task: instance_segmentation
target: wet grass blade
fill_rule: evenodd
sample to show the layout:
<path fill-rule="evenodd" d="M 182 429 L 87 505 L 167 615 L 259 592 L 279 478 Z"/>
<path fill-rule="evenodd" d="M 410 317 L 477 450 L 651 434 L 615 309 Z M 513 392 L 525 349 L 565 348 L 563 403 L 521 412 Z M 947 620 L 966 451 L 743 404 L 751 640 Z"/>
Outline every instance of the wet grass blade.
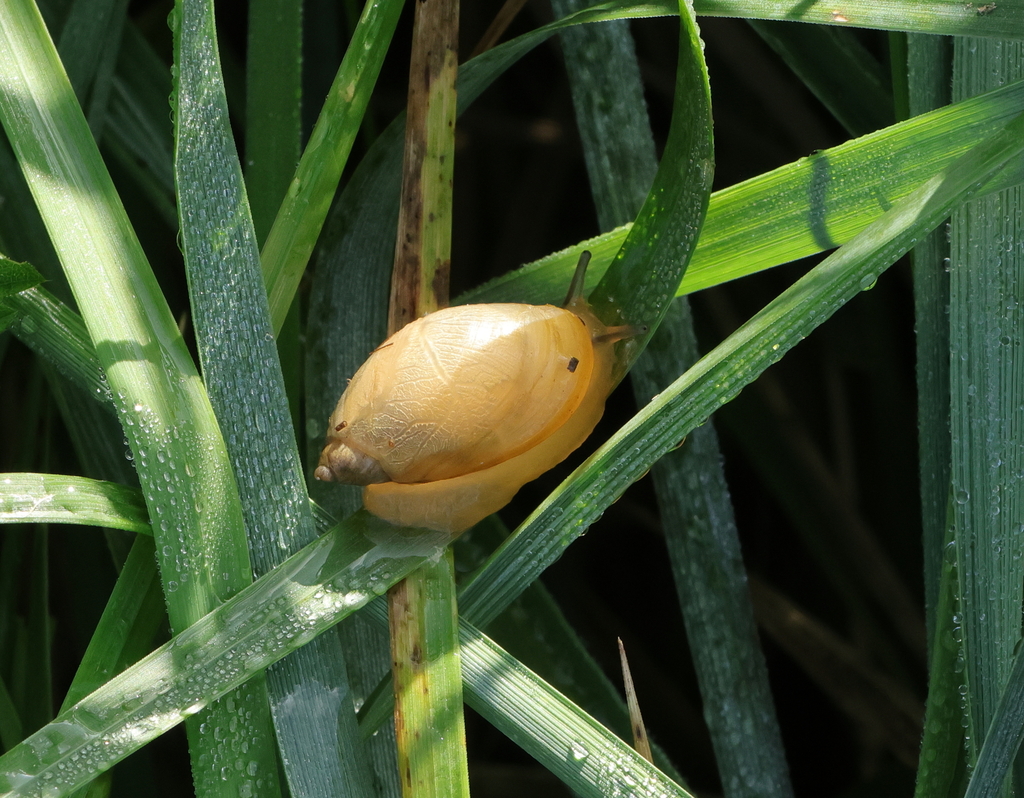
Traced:
<path fill-rule="evenodd" d="M 45 474 L 13 473 L 0 475 L 0 523 L 58 523 L 103 526 L 152 535 L 147 508 L 137 488 L 79 477 Z"/>
<path fill-rule="evenodd" d="M 275 332 L 280 329 L 325 219 L 360 124 L 402 8 L 402 0 L 388 0 L 379 3 L 370 1 L 366 5 L 316 125 L 262 251 L 263 268 L 270 301 L 271 315 Z"/>
<path fill-rule="evenodd" d="M 965 798 L 993 798 L 1001 793 L 1012 763 L 1024 738 L 1024 658 L 1018 654 L 1015 658 L 1003 691 L 1000 697 L 965 794 Z"/>
<path fill-rule="evenodd" d="M 177 43 L 176 122 L 176 178 L 182 226 L 180 231 L 199 351 L 208 393 L 226 438 L 228 453 L 236 473 L 255 574 L 262 575 L 316 537 L 269 313 L 253 223 L 231 132 L 217 49 L 212 3 L 187 0 L 182 4 Z M 356 749 L 357 734 L 341 649 L 335 637 L 321 638 L 267 672 L 270 705 L 292 794 L 301 795 L 364 794 L 369 778 Z M 259 773 L 276 770 L 276 756 L 269 751 L 268 760 L 257 765 Z M 313 760 L 304 754 L 311 746 L 332 754 Z M 239 731 L 238 740 L 251 736 Z"/>
<path fill-rule="evenodd" d="M 940 600 L 940 575 L 947 538 L 951 452 L 949 434 L 949 329 L 947 313 L 949 302 L 949 274 L 946 266 L 949 256 L 949 242 L 944 230 L 937 230 L 922 241 L 912 252 L 917 358 L 919 454 L 926 621 L 930 649 L 936 645 L 935 628 L 949 620 L 936 618 L 936 608 Z M 952 43 L 945 39 L 929 36 L 909 35 L 907 41 L 908 114 L 915 115 L 946 105 L 950 100 Z"/>
<path fill-rule="evenodd" d="M 1024 563 L 1019 556 L 1023 531 L 1018 517 L 1022 499 L 1020 477 L 1024 464 L 1024 450 L 1017 432 L 1024 421 L 1024 365 L 1015 348 L 1024 335 L 1024 319 L 1019 311 L 1020 287 L 1024 278 L 1024 257 L 1015 243 L 1024 235 L 1024 196 L 1019 185 L 967 204 L 952 215 L 950 230 L 949 362 L 952 504 L 959 577 L 959 603 L 966 677 L 969 763 L 976 759 L 1014 664 L 1015 651 L 1020 641 L 1021 604 L 1024 597 Z M 954 100 L 979 92 L 1020 73 L 1024 62 L 1020 43 L 967 39 L 954 44 L 953 91 Z"/>

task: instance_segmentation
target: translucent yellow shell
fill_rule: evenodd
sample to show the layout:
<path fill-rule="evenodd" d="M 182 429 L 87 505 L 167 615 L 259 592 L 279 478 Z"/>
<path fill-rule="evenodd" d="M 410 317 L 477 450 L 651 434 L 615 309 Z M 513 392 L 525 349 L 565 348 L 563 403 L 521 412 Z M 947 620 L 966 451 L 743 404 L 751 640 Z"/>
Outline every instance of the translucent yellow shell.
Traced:
<path fill-rule="evenodd" d="M 600 419 L 611 382 L 613 344 L 605 339 L 605 329 L 580 299 L 567 309 L 519 304 L 468 305 L 437 311 L 406 326 L 378 348 L 355 374 L 330 419 L 327 440 L 316 471 L 316 478 L 365 485 L 364 504 L 370 512 L 394 524 L 460 532 L 506 504 L 521 486 L 556 465 L 583 442 Z"/>

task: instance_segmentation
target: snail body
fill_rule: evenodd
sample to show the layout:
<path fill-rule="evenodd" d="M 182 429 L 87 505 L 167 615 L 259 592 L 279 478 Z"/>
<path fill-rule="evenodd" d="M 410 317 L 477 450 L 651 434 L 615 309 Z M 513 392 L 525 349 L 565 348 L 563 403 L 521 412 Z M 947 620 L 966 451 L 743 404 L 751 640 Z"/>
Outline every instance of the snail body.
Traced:
<path fill-rule="evenodd" d="M 505 505 L 523 484 L 536 478 L 573 452 L 596 426 L 612 386 L 613 344 L 621 335 L 610 334 L 581 297 L 570 298 L 565 308 L 519 304 L 466 305 L 437 311 L 408 324 L 375 350 L 352 378 L 329 421 L 327 442 L 315 473 L 317 479 L 365 485 L 363 499 L 368 511 L 394 524 L 460 532 Z"/>

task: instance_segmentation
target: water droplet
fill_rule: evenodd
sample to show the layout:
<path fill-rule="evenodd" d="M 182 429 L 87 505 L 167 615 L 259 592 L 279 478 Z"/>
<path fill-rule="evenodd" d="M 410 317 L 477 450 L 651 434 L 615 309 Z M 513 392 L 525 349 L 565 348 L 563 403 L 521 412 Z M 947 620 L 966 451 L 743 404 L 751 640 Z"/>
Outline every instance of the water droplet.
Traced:
<path fill-rule="evenodd" d="M 576 741 L 573 741 L 570 746 L 570 755 L 574 761 L 585 761 L 589 755 L 589 751 L 580 743 Z"/>

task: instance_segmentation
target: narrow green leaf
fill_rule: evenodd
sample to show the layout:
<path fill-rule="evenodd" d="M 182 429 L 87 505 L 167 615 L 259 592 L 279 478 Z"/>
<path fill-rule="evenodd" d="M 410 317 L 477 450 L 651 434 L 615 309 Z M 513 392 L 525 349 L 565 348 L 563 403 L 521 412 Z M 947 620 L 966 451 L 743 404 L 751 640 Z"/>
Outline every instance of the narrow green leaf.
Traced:
<path fill-rule="evenodd" d="M 965 794 L 965 798 L 993 798 L 1001 793 L 1012 763 L 1024 738 L 1024 658 L 1018 653 L 1015 657 L 1004 689 L 1000 697 Z"/>
<path fill-rule="evenodd" d="M 95 89 L 94 82 L 104 60 L 113 63 L 120 46 L 121 32 L 127 9 L 127 0 L 74 0 L 60 34 L 58 49 L 61 59 L 76 94 L 83 107 L 88 107 Z"/>
<path fill-rule="evenodd" d="M 43 288 L 33 288 L 11 298 L 8 303 L 16 315 L 12 325 L 12 331 L 16 337 L 53 365 L 76 386 L 95 398 L 104 406 L 114 411 L 113 397 L 81 316 Z"/>
<path fill-rule="evenodd" d="M 245 173 L 247 190 L 258 246 L 264 244 L 278 209 L 284 199 L 301 154 L 302 126 L 302 3 L 297 1 L 262 0 L 250 4 L 247 52 L 246 111 Z M 277 345 L 294 427 L 301 427 L 301 354 L 298 306 L 293 306 L 290 323 L 282 326 Z"/>
<path fill-rule="evenodd" d="M 1024 278 L 1024 257 L 1016 243 L 1024 236 L 1024 194 L 1019 186 L 967 204 L 952 216 L 950 234 L 950 300 L 949 309 L 951 474 L 964 654 L 966 668 L 969 762 L 976 758 L 1012 669 L 1014 653 L 1021 639 L 1021 608 L 1024 595 L 1024 561 L 1018 556 L 1024 534 L 1018 509 L 1023 500 L 1019 475 L 1024 471 L 1024 443 L 1017 432 L 1024 423 L 1024 364 L 1016 350 L 1024 335 L 1024 320 L 1020 308 L 1020 287 Z M 1023 43 L 964 39 L 954 44 L 954 99 L 962 98 L 1022 74 L 1024 63 Z"/>
<path fill-rule="evenodd" d="M 671 126 L 660 165 L 647 198 L 615 259 L 588 299 L 597 314 L 611 324 L 648 325 L 648 332 L 623 342 L 620 346 L 627 364 L 635 360 L 664 316 L 686 270 L 708 206 L 714 162 L 710 90 L 702 43 L 688 8 L 680 2 L 680 50 Z"/>
<path fill-rule="evenodd" d="M 949 330 L 947 312 L 949 301 L 949 242 L 944 230 L 937 230 L 924 239 L 912 252 L 916 341 L 916 374 L 918 395 L 919 467 L 921 498 L 925 609 L 930 649 L 934 651 L 936 626 L 947 621 L 936 616 L 940 587 L 940 575 L 947 538 L 951 454 L 949 434 Z M 949 104 L 950 99 L 952 44 L 947 38 L 911 34 L 907 37 L 908 111 L 912 116 Z"/>
<path fill-rule="evenodd" d="M 845 244 L 893 205 L 972 146 L 995 133 L 1024 107 L 1024 80 L 845 143 L 714 193 L 698 244 L 677 295 L 683 295 Z M 621 228 L 542 259 L 458 297 L 458 302 L 506 301 L 511 295 L 528 302 L 545 303 L 559 297 L 583 248 L 594 253 L 589 271 L 594 281 L 601 276 L 630 229 Z M 979 195 L 1024 180 L 1021 161 L 1012 161 L 999 176 L 991 178 Z"/>
<path fill-rule="evenodd" d="M 302 4 L 295 1 L 259 0 L 249 4 L 246 115 L 246 182 L 258 242 L 263 245 L 301 154 L 301 126 Z"/>
<path fill-rule="evenodd" d="M 785 755 L 743 565 L 739 538 L 714 425 L 709 420 L 688 434 L 683 446 L 661 458 L 652 469 L 671 566 L 701 692 L 705 720 L 708 725 L 725 794 L 729 796 L 782 796 L 793 795 Z M 676 375 L 684 373 L 699 357 L 688 305 L 677 299 L 651 343 L 631 372 L 635 395 L 640 402 L 658 394 Z"/>
<path fill-rule="evenodd" d="M 138 489 L 116 484 L 79 477 L 46 474 L 13 473 L 0 475 L 0 523 L 61 523 L 108 527 L 152 535 L 147 508 Z"/>
<path fill-rule="evenodd" d="M 42 283 L 46 279 L 31 264 L 16 262 L 0 255 L 0 300 L 7 299 L 19 293 Z"/>
<path fill-rule="evenodd" d="M 262 251 L 264 277 L 267 285 L 274 330 L 279 332 L 310 255 L 321 230 L 382 64 L 402 7 L 402 0 L 368 1 L 292 182 Z"/>
<path fill-rule="evenodd" d="M 139 171 L 149 176 L 149 180 L 141 184 L 155 201 L 156 206 L 173 208 L 174 183 L 172 126 L 167 110 L 167 99 L 172 90 L 169 70 L 134 26 L 128 24 L 124 31 L 108 112 L 107 140 L 116 141 L 118 146 L 113 152 L 121 163 L 137 163 Z M 169 219 L 176 222 L 176 215 L 172 213 Z"/>
<path fill-rule="evenodd" d="M 669 550 L 702 695 L 702 702 L 726 796 L 791 795 L 788 772 L 739 553 L 739 543 L 715 433 L 709 421 L 689 436 L 686 452 L 670 453 L 652 468 Z M 581 138 L 601 227 L 605 231 L 630 220 L 644 200 L 657 167 L 639 72 L 628 27 L 623 23 L 585 26 L 562 34 Z M 637 359 L 631 371 L 634 391 L 641 405 L 697 360 L 696 339 L 686 297 L 673 303 L 644 355 Z M 564 15 L 569 5 L 559 0 L 552 5 Z"/>
<path fill-rule="evenodd" d="M 396 729 L 399 771 L 404 795 L 424 798 L 469 795 L 469 786 L 463 706 L 463 689 L 452 553 L 449 547 L 438 562 L 426 563 L 389 592 L 389 609 L 395 694 L 402 697 L 396 710 Z"/>
<path fill-rule="evenodd" d="M 180 231 L 199 351 L 210 401 L 225 432 L 229 457 L 237 475 L 254 571 L 260 576 L 316 537 L 290 415 L 281 367 L 272 331 L 253 224 L 231 131 L 217 50 L 212 2 L 183 0 L 177 48 L 176 178 L 182 224 Z M 355 750 L 357 731 L 340 645 L 334 636 L 317 640 L 266 674 L 279 746 L 293 793 L 300 795 L 365 794 L 369 782 Z M 264 775 L 263 794 L 270 794 L 277 767 L 275 751 L 268 745 L 261 755 L 252 747 L 242 752 Z M 312 763 L 306 754 L 310 746 L 332 753 Z M 246 747 L 254 734 L 241 730 L 233 737 Z"/>
<path fill-rule="evenodd" d="M 460 625 L 464 679 L 468 704 L 555 774 L 576 794 L 593 798 L 606 798 L 610 795 L 635 795 L 650 798 L 665 796 L 688 797 L 689 793 L 666 776 L 624 742 L 507 654 L 465 620 Z"/>
<path fill-rule="evenodd" d="M 639 66 L 628 22 L 624 20 L 595 25 L 575 26 L 565 30 L 559 35 L 572 91 L 577 126 L 583 147 L 588 176 L 601 230 L 607 231 L 632 221 L 639 211 L 651 187 L 657 170 L 657 158 L 645 101 Z M 558 17 L 564 17 L 586 5 L 581 0 L 554 0 L 552 7 Z"/>
<path fill-rule="evenodd" d="M 1002 38 L 1021 38 L 1024 33 L 1024 4 L 1017 0 L 997 4 L 993 7 L 982 3 L 966 3 L 959 0 L 928 0 L 911 3 L 904 0 L 853 0 L 838 7 L 826 4 L 805 4 L 795 5 L 768 0 L 702 0 L 695 4 L 697 13 L 712 16 L 764 19 L 925 33 L 997 37 Z"/>
<path fill-rule="evenodd" d="M 963 795 L 967 769 L 967 750 L 964 744 L 964 709 L 961 705 L 964 689 L 964 662 L 959 638 L 961 633 L 956 612 L 958 581 L 951 517 L 943 540 L 945 553 L 939 565 L 936 602 L 932 608 L 935 618 L 930 648 L 929 678 L 923 736 L 914 798 L 950 798 Z"/>

